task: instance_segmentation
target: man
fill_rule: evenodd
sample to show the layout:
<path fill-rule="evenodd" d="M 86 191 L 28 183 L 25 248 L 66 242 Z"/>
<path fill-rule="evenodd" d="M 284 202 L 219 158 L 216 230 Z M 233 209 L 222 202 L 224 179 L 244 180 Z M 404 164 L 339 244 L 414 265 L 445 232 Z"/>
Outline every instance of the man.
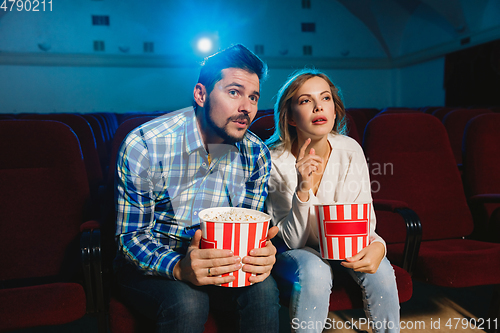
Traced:
<path fill-rule="evenodd" d="M 261 79 L 266 75 L 267 67 L 260 59 L 242 45 L 235 45 L 206 59 L 202 67 L 199 79 L 194 89 L 194 109 L 184 109 L 146 123 L 129 134 L 122 145 L 117 159 L 117 224 L 116 237 L 119 248 L 116 264 L 118 285 L 125 302 L 147 317 L 156 320 L 157 332 L 203 332 L 210 308 L 215 313 L 226 313 L 231 310 L 237 313 L 226 318 L 237 318 L 240 332 L 278 332 L 278 291 L 270 272 L 275 261 L 276 250 L 269 240 L 264 248 L 252 250 L 249 256 L 239 258 L 229 250 L 200 249 L 201 233 L 198 214 L 204 208 L 234 206 L 263 210 L 271 164 L 269 151 L 261 141 L 247 130 L 257 111 Z M 251 286 L 239 288 L 228 288 L 213 286 L 233 281 L 234 277 L 221 275 L 240 269 L 256 274 L 250 278 Z M 276 236 L 277 228 L 270 228 L 268 240 Z"/>

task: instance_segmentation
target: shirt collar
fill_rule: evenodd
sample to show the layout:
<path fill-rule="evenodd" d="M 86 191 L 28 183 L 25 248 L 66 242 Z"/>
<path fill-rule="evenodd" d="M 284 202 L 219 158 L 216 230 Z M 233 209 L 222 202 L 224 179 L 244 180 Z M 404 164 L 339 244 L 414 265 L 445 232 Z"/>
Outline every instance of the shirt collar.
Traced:
<path fill-rule="evenodd" d="M 185 134 L 186 150 L 188 154 L 190 154 L 195 151 L 199 149 L 205 149 L 201 135 L 198 127 L 196 115 L 193 109 L 187 113 L 186 118 L 186 127 Z"/>

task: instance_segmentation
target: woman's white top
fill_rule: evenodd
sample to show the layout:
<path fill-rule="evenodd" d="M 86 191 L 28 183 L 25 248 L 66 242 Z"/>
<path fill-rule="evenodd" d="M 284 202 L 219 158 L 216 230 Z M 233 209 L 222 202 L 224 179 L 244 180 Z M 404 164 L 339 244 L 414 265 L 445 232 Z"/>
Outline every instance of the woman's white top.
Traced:
<path fill-rule="evenodd" d="M 329 134 L 328 140 L 332 149 L 316 195 L 310 189 L 308 202 L 301 202 L 296 193 L 297 181 L 297 172 L 295 168 L 296 160 L 292 153 L 278 148 L 271 151 L 272 161 L 272 166 L 269 184 L 269 192 L 266 202 L 268 213 L 272 219 L 272 224 L 279 227 L 279 235 L 289 247 L 293 249 L 302 248 L 307 245 L 314 248 L 318 247 L 318 230 L 315 210 L 312 204 L 351 203 L 361 203 L 372 202 L 370 182 L 368 166 L 361 146 L 352 138 L 342 135 Z M 385 244 L 384 240 L 375 232 L 376 218 L 372 205 L 370 217 L 370 243 L 377 241 Z"/>

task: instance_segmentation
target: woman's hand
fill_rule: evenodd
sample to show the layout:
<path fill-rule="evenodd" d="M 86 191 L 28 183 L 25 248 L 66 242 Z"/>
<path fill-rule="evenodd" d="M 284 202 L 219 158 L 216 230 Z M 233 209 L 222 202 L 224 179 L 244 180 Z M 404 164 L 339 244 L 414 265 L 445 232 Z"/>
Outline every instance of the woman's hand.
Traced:
<path fill-rule="evenodd" d="M 384 245 L 380 242 L 373 242 L 365 248 L 355 255 L 349 258 L 346 258 L 346 260 L 340 264 L 345 267 L 353 269 L 355 271 L 373 274 L 377 271 L 380 264 L 385 255 L 385 249 Z"/>
<path fill-rule="evenodd" d="M 296 162 L 295 166 L 297 171 L 298 177 L 296 192 L 298 197 L 301 201 L 305 202 L 309 200 L 309 191 L 313 186 L 313 173 L 318 172 L 322 165 L 323 161 L 321 157 L 315 154 L 314 148 L 311 148 L 308 154 L 306 156 L 306 150 L 312 139 L 308 138 L 300 149 Z"/>

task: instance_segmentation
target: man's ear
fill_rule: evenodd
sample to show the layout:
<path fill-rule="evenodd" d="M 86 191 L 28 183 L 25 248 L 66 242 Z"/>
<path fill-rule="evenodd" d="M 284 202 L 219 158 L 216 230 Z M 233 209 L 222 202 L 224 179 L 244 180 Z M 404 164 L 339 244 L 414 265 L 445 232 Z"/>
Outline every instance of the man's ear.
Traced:
<path fill-rule="evenodd" d="M 203 107 L 206 101 L 206 89 L 204 85 L 200 83 L 197 83 L 194 88 L 193 96 L 195 101 L 198 106 Z"/>

